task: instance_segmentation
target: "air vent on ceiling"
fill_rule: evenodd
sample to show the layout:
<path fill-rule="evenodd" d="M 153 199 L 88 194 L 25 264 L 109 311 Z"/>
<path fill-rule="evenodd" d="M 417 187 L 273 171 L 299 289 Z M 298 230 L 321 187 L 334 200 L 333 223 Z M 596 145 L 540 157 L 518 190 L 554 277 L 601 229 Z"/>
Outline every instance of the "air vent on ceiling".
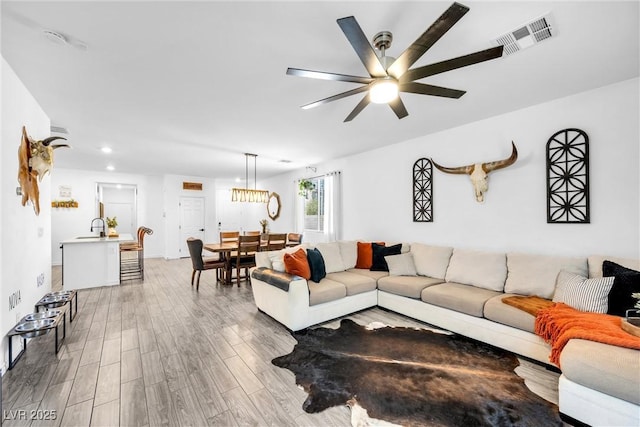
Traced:
<path fill-rule="evenodd" d="M 64 134 L 68 134 L 68 130 L 66 128 L 59 126 L 51 125 L 50 128 L 50 132 L 53 133 Z"/>
<path fill-rule="evenodd" d="M 496 45 L 504 45 L 504 55 L 510 55 L 556 35 L 557 31 L 551 13 L 549 13 L 543 16 L 523 25 L 516 29 L 492 41 Z"/>

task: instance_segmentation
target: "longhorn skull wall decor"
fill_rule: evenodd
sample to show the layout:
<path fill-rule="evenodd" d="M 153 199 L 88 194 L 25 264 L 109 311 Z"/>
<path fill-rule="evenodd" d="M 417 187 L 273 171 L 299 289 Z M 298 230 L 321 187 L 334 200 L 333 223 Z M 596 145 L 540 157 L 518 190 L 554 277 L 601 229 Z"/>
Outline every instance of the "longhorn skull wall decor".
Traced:
<path fill-rule="evenodd" d="M 449 167 L 441 166 L 433 160 L 433 165 L 439 170 L 445 173 L 456 174 L 465 174 L 469 175 L 474 188 L 476 200 L 479 202 L 484 202 L 484 193 L 489 190 L 487 180 L 489 172 L 512 165 L 517 159 L 518 153 L 515 145 L 512 140 L 512 154 L 508 158 L 497 161 L 482 163 L 478 163 L 470 165 L 458 167 Z"/>
<path fill-rule="evenodd" d="M 25 127 L 23 125 L 22 132 L 22 137 L 18 152 L 18 180 L 20 184 L 22 196 L 22 206 L 25 206 L 28 200 L 32 202 L 36 216 L 40 213 L 38 178 L 41 182 L 44 175 L 49 172 L 53 164 L 53 150 L 62 147 L 71 147 L 67 144 L 50 144 L 55 140 L 66 138 L 60 137 L 50 137 L 43 140 L 36 141 L 28 135 Z"/>

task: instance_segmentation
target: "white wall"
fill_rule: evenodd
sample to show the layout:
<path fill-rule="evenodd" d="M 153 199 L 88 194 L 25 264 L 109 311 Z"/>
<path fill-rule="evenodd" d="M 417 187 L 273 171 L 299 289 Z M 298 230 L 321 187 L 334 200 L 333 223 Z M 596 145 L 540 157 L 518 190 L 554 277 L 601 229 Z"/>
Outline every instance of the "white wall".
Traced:
<path fill-rule="evenodd" d="M 336 170 L 342 170 L 344 226 L 343 238 L 419 242 L 492 250 L 575 255 L 600 254 L 633 257 L 640 257 L 640 186 L 639 83 L 638 78 L 487 119 L 438 133 L 318 165 L 318 174 Z M 545 148 L 549 137 L 558 131 L 569 127 L 582 128 L 590 138 L 590 178 L 591 224 L 546 224 L 546 177 Z M 468 176 L 444 174 L 434 170 L 434 223 L 416 223 L 412 222 L 412 167 L 417 158 L 428 157 L 446 166 L 457 166 L 509 157 L 511 140 L 516 143 L 520 157 L 515 165 L 492 173 L 489 180 L 489 189 L 483 204 L 476 202 Z M 261 185 L 283 195 L 283 228 L 294 228 L 292 181 L 306 173 L 302 170 L 263 181 Z"/>
<path fill-rule="evenodd" d="M 162 196 L 162 177 L 119 173 L 76 170 L 58 168 L 54 167 L 52 171 L 51 190 L 52 199 L 59 199 L 59 186 L 71 187 L 72 196 L 79 204 L 79 208 L 57 208 L 52 210 L 52 235 L 51 244 L 53 265 L 61 265 L 61 258 L 60 241 L 81 236 L 91 235 L 90 228 L 91 220 L 98 216 L 96 189 L 96 183 L 107 183 L 137 185 L 137 226 L 143 225 L 154 230 L 154 234 L 145 238 L 145 257 L 161 257 L 165 255 L 164 238 L 164 222 L 162 216 L 163 201 Z M 56 155 L 64 155 L 59 151 Z"/>
<path fill-rule="evenodd" d="M 178 249 L 181 247 L 179 207 L 179 203 L 180 197 L 205 197 L 205 233 L 204 242 L 211 242 L 218 241 L 218 235 L 216 217 L 216 188 L 214 180 L 200 177 L 171 175 L 165 175 L 163 178 L 163 211 L 165 227 L 164 241 L 165 251 L 165 257 L 171 259 L 182 257 L 189 257 L 188 253 L 181 254 Z M 203 191 L 191 190 L 183 190 L 183 182 L 195 182 L 203 184 Z"/>
<path fill-rule="evenodd" d="M 51 233 L 51 209 L 50 186 L 51 178 L 46 175 L 40 184 L 40 213 L 37 217 L 31 205 L 21 206 L 21 197 L 16 195 L 18 163 L 17 154 L 21 139 L 22 126 L 26 126 L 27 131 L 34 139 L 41 139 L 50 136 L 50 120 L 5 60 L 2 58 L 1 78 L 2 94 L 2 140 L 0 162 L 0 183 L 3 195 L 0 213 L 0 266 L 0 295 L 0 333 L 3 337 L 1 346 L 0 365 L 3 372 L 8 365 L 7 339 L 5 335 L 21 317 L 33 311 L 34 304 L 47 292 L 51 290 L 51 249 L 50 245 Z M 8 302 L 11 295 L 17 295 L 18 291 L 20 295 L 20 302 L 11 310 Z M 14 353 L 20 349 L 21 340 L 14 339 Z"/>

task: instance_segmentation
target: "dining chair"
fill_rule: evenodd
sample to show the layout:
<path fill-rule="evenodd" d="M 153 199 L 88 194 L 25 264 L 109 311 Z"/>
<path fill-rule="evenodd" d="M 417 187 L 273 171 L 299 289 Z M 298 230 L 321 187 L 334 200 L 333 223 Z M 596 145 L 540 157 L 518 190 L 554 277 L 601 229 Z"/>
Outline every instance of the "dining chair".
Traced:
<path fill-rule="evenodd" d="M 282 249 L 286 247 L 287 239 L 287 233 L 269 233 L 267 241 L 267 246 L 266 250 L 270 251 Z"/>
<path fill-rule="evenodd" d="M 120 253 L 120 280 L 137 279 L 144 281 L 144 239 L 145 235 L 153 235 L 153 229 L 142 226 L 137 229 L 137 242 L 124 242 L 119 245 Z M 135 254 L 132 256 L 126 256 L 126 254 Z"/>
<path fill-rule="evenodd" d="M 294 233 L 288 233 L 287 238 L 287 246 L 293 246 L 298 245 L 302 243 L 303 236 L 302 234 Z"/>
<path fill-rule="evenodd" d="M 187 238 L 187 244 L 192 264 L 193 269 L 191 277 L 191 285 L 193 288 L 194 279 L 197 271 L 196 290 L 199 290 L 200 275 L 203 270 L 216 269 L 216 281 L 220 280 L 220 269 L 223 273 L 222 276 L 224 279 L 224 273 L 226 264 L 224 260 L 219 258 L 213 259 L 206 259 L 202 257 L 203 248 L 203 244 L 202 240 L 194 238 Z"/>
<path fill-rule="evenodd" d="M 255 236 L 239 236 L 238 240 L 238 244 L 235 257 L 232 257 L 232 261 L 235 265 L 236 275 L 236 280 L 239 287 L 241 279 L 249 279 L 248 269 L 256 265 L 255 258 L 255 253 L 259 251 L 260 247 L 260 235 Z M 245 269 L 245 275 L 241 277 L 240 273 L 241 269 Z"/>
<path fill-rule="evenodd" d="M 237 242 L 239 235 L 240 237 L 240 232 L 238 231 L 221 231 L 220 234 L 220 243 Z"/>
<path fill-rule="evenodd" d="M 245 231 L 244 234 L 246 236 L 256 236 L 256 235 L 260 236 L 262 234 L 261 231 Z"/>

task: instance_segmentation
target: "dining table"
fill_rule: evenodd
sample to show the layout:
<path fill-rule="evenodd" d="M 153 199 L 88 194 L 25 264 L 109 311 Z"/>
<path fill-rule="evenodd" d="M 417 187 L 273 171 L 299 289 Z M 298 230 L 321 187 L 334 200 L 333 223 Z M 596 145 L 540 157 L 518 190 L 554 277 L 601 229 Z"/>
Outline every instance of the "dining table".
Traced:
<path fill-rule="evenodd" d="M 226 285 L 232 285 L 232 267 L 231 263 L 232 255 L 231 257 L 232 252 L 238 250 L 238 242 L 232 242 L 210 243 L 206 243 L 203 245 L 203 249 L 210 252 L 214 253 L 218 253 L 225 262 L 225 269 L 223 283 Z M 261 241 L 260 249 L 265 250 L 267 246 L 267 241 Z"/>

